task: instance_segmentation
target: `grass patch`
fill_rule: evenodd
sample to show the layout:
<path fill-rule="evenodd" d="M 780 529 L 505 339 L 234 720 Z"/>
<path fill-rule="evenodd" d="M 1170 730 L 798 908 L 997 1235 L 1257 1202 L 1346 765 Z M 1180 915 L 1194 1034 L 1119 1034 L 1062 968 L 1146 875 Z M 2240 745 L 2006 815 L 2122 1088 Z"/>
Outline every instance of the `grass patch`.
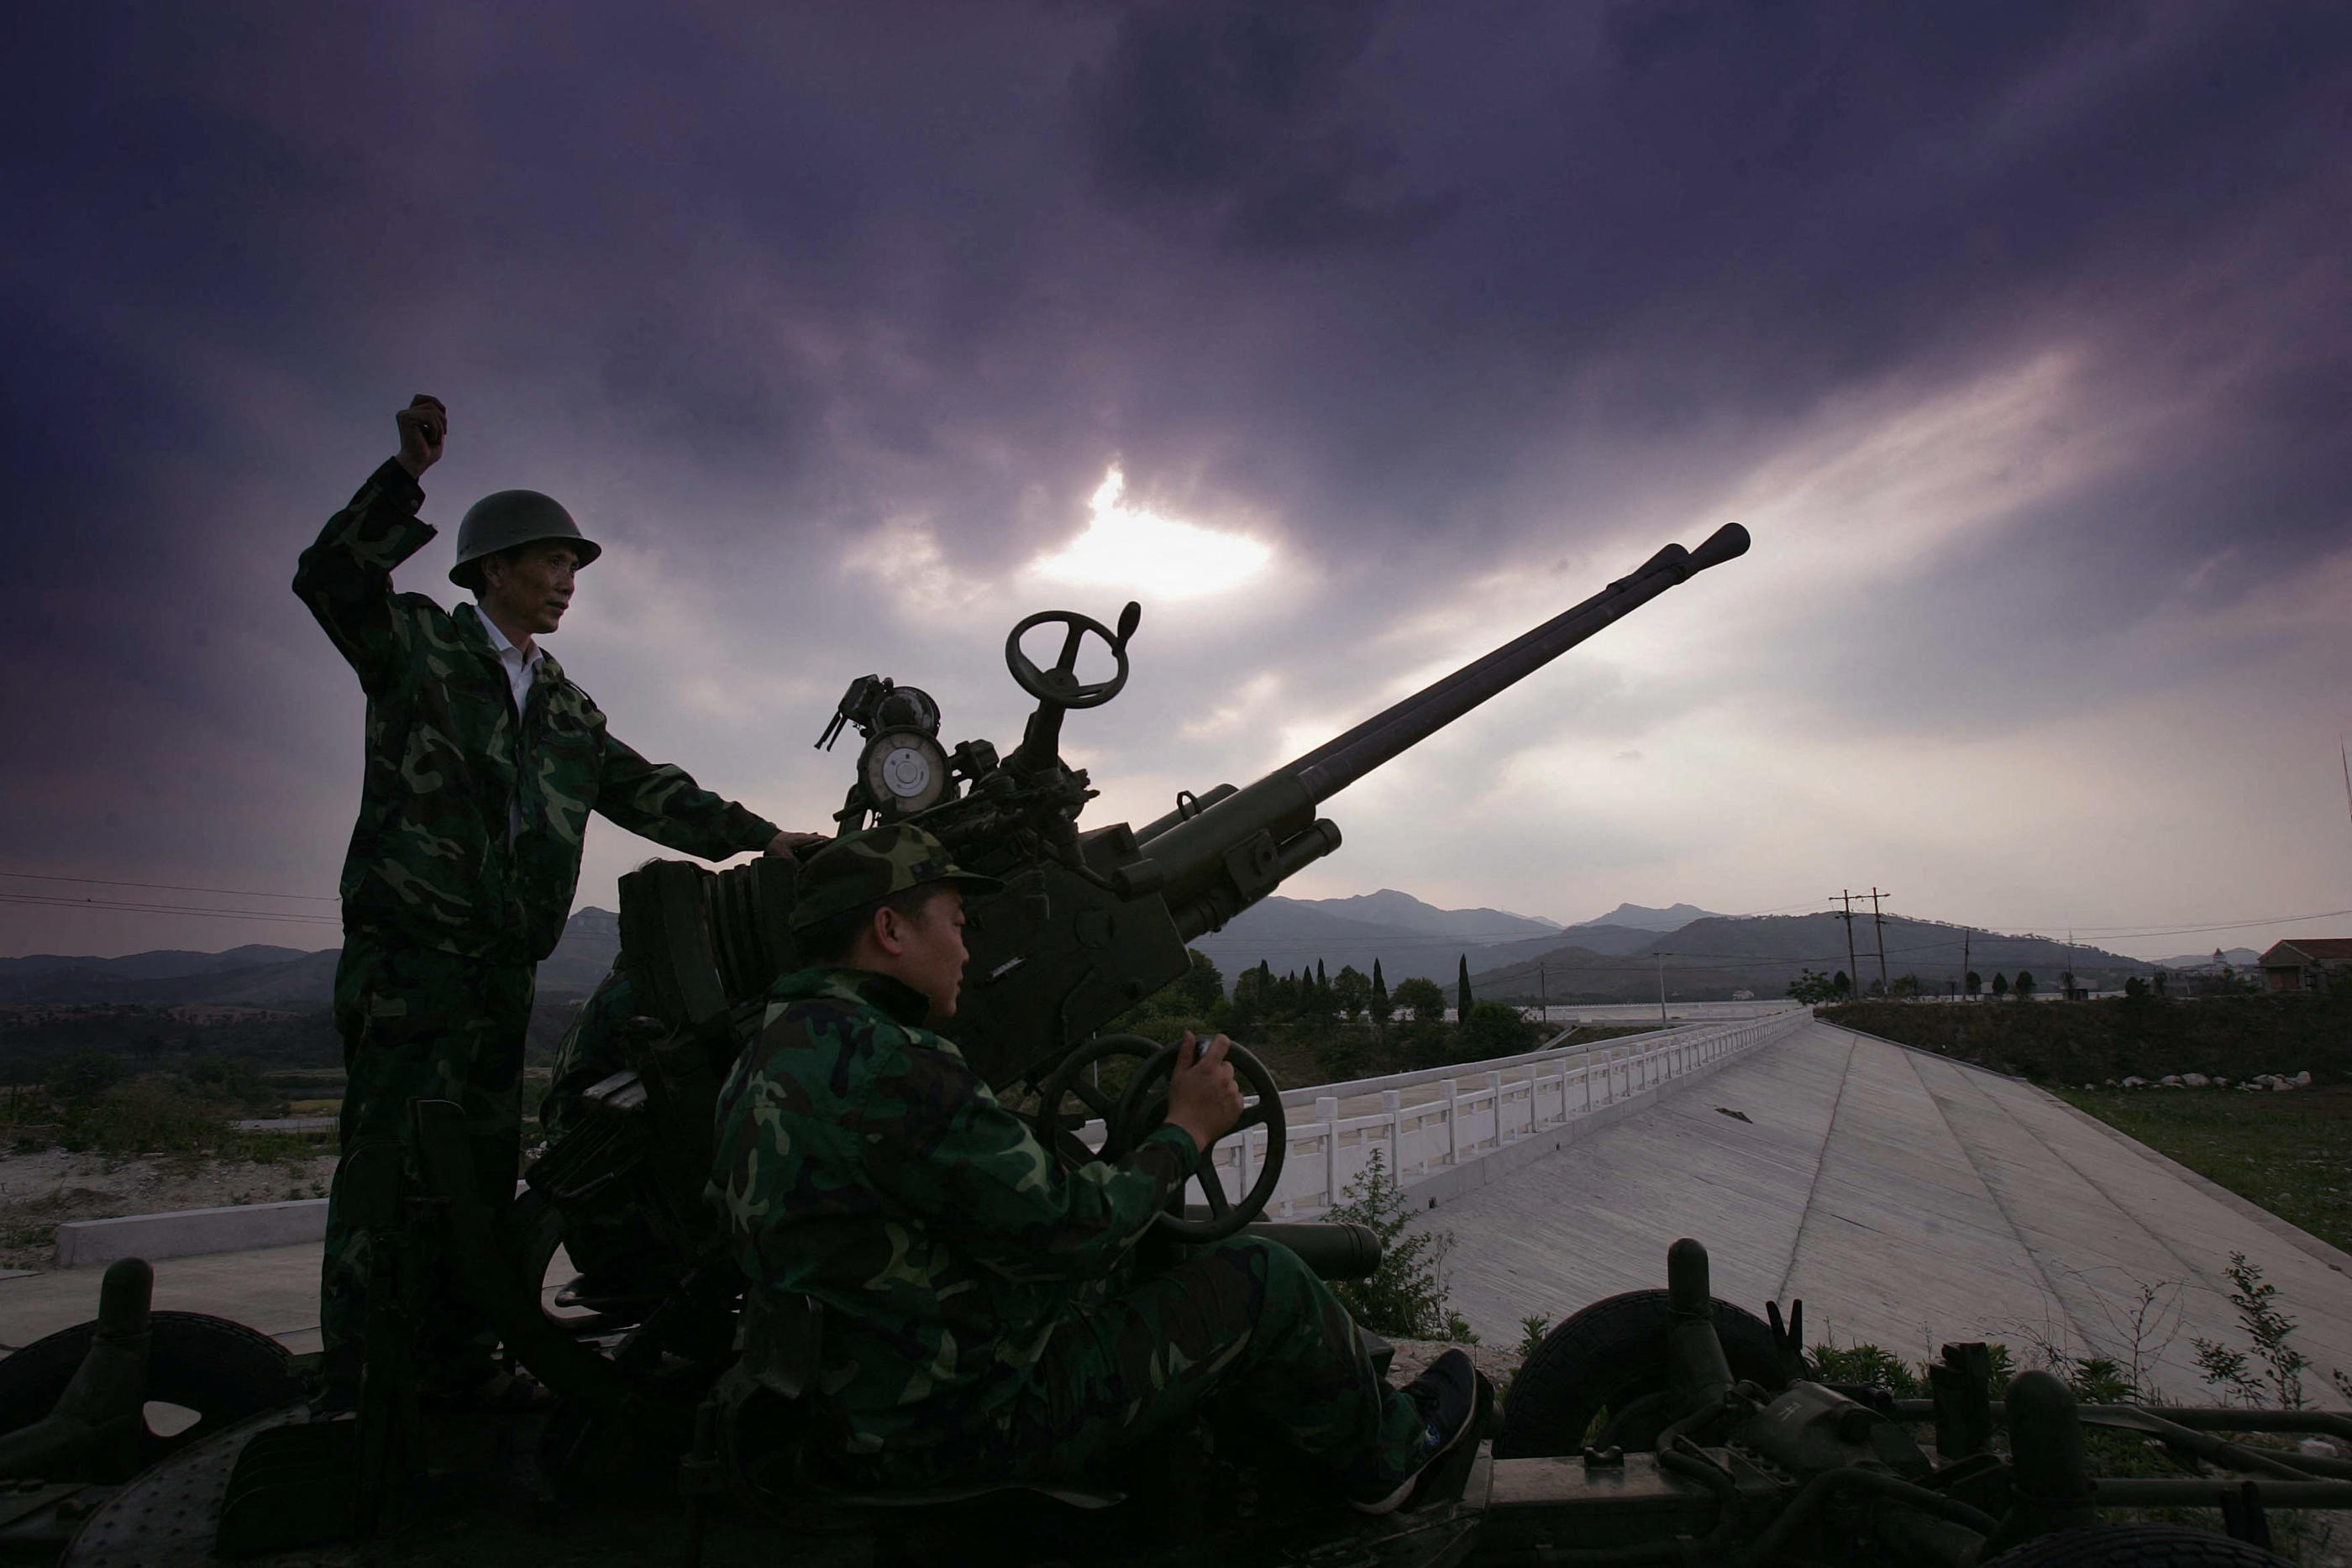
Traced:
<path fill-rule="evenodd" d="M 2133 1092 L 2059 1088 L 2054 1092 L 2075 1106 L 2213 1182 L 2339 1249 L 2352 1251 L 2352 1086 L 2333 1086 L 2289 1093 L 2146 1090 Z"/>
<path fill-rule="evenodd" d="M 1977 1003 L 1862 1002 L 1821 1009 L 1822 1020 L 2040 1082 L 2080 1085 L 2137 1075 L 2151 1080 L 2192 1071 L 2242 1081 L 2268 1072 L 2289 1077 L 2308 1069 L 2321 1083 L 2352 1082 L 2352 991 L 2345 995 L 2250 995 L 2168 1001 L 2148 998 L 2054 1003 L 1982 1002 Z"/>

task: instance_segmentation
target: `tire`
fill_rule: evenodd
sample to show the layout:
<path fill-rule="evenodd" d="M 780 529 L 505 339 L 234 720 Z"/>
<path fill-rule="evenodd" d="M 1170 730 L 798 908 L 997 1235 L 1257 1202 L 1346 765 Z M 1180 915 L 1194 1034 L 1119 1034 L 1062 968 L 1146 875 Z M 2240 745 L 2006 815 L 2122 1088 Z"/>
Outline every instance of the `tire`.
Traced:
<path fill-rule="evenodd" d="M 1983 1568 L 2292 1568 L 2291 1560 L 2262 1548 L 2219 1534 L 2176 1525 L 2149 1524 L 2089 1528 L 2062 1531 L 2026 1542 L 1987 1563 Z"/>
<path fill-rule="evenodd" d="M 1579 1454 L 1593 1417 L 1605 1409 L 1615 1410 L 1667 1386 L 1667 1333 L 1672 1324 L 1667 1291 L 1654 1289 L 1621 1294 L 1590 1305 L 1550 1331 L 1511 1383 L 1493 1454 L 1499 1458 Z M 1734 1377 L 1778 1388 L 1782 1381 L 1771 1333 L 1766 1322 L 1743 1309 L 1717 1298 L 1714 1322 Z"/>
<path fill-rule="evenodd" d="M 303 1393 L 282 1344 L 243 1324 L 206 1314 L 158 1310 L 152 1312 L 147 1399 L 193 1409 L 201 1418 L 187 1428 L 166 1437 L 143 1429 L 139 1447 L 140 1468 L 240 1420 L 294 1403 Z M 95 1321 L 55 1333 L 0 1360 L 0 1435 L 31 1426 L 47 1415 L 64 1393 L 95 1338 Z"/>

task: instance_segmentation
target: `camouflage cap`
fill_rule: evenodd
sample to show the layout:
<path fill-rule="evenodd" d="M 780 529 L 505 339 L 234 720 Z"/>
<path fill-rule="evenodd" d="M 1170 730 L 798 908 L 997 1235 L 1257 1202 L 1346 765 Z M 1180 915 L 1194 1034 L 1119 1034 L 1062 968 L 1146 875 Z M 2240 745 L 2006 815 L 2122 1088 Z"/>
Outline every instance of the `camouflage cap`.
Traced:
<path fill-rule="evenodd" d="M 824 847 L 800 869 L 799 894 L 789 924 L 797 932 L 916 886 L 932 883 L 956 883 L 975 894 L 998 891 L 1003 885 L 998 879 L 964 871 L 953 863 L 943 845 L 929 832 L 908 825 L 889 825 L 849 835 Z"/>

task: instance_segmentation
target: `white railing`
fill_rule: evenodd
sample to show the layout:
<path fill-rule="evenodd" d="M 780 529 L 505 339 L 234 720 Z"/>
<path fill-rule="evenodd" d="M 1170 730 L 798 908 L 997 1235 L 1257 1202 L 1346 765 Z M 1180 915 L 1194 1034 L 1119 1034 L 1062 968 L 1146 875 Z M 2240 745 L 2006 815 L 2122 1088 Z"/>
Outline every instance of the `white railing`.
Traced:
<path fill-rule="evenodd" d="M 1810 1009 L 1795 1009 L 1731 1024 L 1704 1023 L 1618 1040 L 1284 1092 L 1288 1158 L 1267 1210 L 1270 1216 L 1300 1216 L 1328 1207 L 1361 1176 L 1375 1150 L 1402 1188 L 1465 1165 L 1779 1038 L 1810 1019 Z M 1230 1196 L 1246 1192 L 1263 1166 L 1267 1129 L 1258 1126 L 1219 1145 L 1213 1159 L 1220 1180 Z M 1085 1131 L 1090 1144 L 1101 1134 L 1097 1124 Z"/>

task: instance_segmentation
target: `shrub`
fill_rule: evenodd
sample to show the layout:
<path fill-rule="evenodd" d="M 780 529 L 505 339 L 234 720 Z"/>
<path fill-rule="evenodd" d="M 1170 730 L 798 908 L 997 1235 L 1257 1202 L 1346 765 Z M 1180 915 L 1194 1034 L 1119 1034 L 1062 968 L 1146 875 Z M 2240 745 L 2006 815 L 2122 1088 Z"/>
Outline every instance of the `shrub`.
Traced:
<path fill-rule="evenodd" d="M 1517 1054 L 1533 1049 L 1538 1030 L 1524 1019 L 1517 1009 L 1505 1003 L 1491 1000 L 1474 1002 L 1461 1030 L 1465 1050 L 1461 1060 L 1471 1061 Z"/>
<path fill-rule="evenodd" d="M 48 1072 L 43 1085 L 55 1102 L 68 1106 L 88 1106 L 121 1082 L 127 1071 L 119 1055 L 89 1045 L 76 1049 Z"/>
<path fill-rule="evenodd" d="M 1326 1217 L 1329 1221 L 1360 1223 L 1374 1232 L 1382 1245 L 1382 1263 L 1365 1280 L 1335 1281 L 1331 1288 L 1357 1322 L 1375 1333 L 1398 1337 L 1475 1343 L 1465 1321 L 1446 1301 L 1443 1263 L 1454 1242 L 1451 1231 L 1406 1231 L 1413 1208 L 1386 1168 L 1382 1152 L 1375 1148 L 1360 1177 L 1349 1185 Z"/>
<path fill-rule="evenodd" d="M 195 1152 L 215 1148 L 231 1139 L 233 1134 L 220 1107 L 190 1090 L 182 1081 L 168 1075 L 149 1073 L 112 1088 L 89 1102 L 68 1107 L 58 1134 L 60 1145 L 74 1151 L 95 1149 L 105 1153 Z"/>

